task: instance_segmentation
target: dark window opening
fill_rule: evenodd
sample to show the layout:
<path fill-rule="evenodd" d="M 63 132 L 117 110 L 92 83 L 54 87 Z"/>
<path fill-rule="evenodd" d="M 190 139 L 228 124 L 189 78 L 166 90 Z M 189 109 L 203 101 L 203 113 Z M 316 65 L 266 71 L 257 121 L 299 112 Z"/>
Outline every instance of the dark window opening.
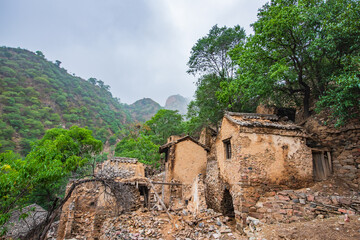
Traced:
<path fill-rule="evenodd" d="M 225 140 L 223 141 L 225 150 L 225 153 L 226 159 L 231 159 L 232 154 L 231 145 L 230 139 Z"/>
<path fill-rule="evenodd" d="M 330 152 L 324 151 L 314 151 L 312 152 L 313 160 L 313 171 L 314 179 L 318 181 L 325 180 L 331 175 L 332 171 L 331 157 Z"/>
<path fill-rule="evenodd" d="M 148 190 L 147 186 L 139 186 L 140 197 L 141 195 L 142 197 L 143 206 L 148 208 L 149 206 L 149 188 Z"/>
<path fill-rule="evenodd" d="M 233 200 L 231 195 L 228 189 L 225 189 L 223 194 L 223 198 L 221 202 L 221 210 L 224 216 L 231 217 L 235 217 L 234 209 L 233 204 Z"/>
<path fill-rule="evenodd" d="M 166 149 L 165 154 L 165 162 L 167 162 L 169 157 L 169 149 L 170 148 Z"/>

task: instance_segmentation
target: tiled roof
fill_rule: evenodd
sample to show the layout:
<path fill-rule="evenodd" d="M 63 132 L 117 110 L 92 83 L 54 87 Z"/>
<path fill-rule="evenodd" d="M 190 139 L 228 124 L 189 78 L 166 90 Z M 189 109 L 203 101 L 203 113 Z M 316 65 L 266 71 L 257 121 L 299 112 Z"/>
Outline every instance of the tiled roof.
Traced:
<path fill-rule="evenodd" d="M 135 164 L 139 161 L 135 158 L 121 157 L 115 157 L 113 158 L 109 161 L 114 161 L 124 163 L 131 163 Z"/>
<path fill-rule="evenodd" d="M 188 140 L 189 140 L 197 144 L 202 147 L 207 151 L 210 151 L 209 148 L 199 142 L 193 138 L 188 135 L 184 137 L 172 142 L 170 142 L 159 147 L 159 152 L 162 153 L 168 148 L 171 147 L 171 146 L 183 141 Z"/>
<path fill-rule="evenodd" d="M 303 129 L 301 127 L 290 122 L 280 122 L 278 116 L 274 115 L 266 114 L 246 113 L 242 113 L 226 112 L 224 117 L 228 119 L 231 122 L 238 125 L 246 127 L 257 127 L 272 128 L 288 130 L 299 130 Z M 241 117 L 241 119 L 237 119 L 233 117 Z"/>

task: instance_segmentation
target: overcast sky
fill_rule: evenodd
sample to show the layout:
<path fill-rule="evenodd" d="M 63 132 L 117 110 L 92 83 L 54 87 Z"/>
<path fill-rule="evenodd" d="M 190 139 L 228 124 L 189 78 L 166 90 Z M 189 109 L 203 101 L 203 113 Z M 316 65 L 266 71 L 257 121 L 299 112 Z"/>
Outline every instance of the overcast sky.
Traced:
<path fill-rule="evenodd" d="M 238 24 L 245 28 L 247 34 L 252 32 L 250 25 L 256 20 L 257 11 L 267 0 L 101 0 L 0 0 L 0 46 L 24 48 L 34 52 L 38 50 L 42 51 L 47 59 L 53 61 L 60 60 L 64 68 L 69 72 L 86 79 L 93 77 L 100 79 L 110 86 L 113 95 L 120 98 L 121 102 L 130 103 L 148 96 L 164 106 L 167 97 L 174 94 L 180 94 L 191 99 L 196 88 L 194 83 L 196 78 L 186 73 L 187 68 L 186 64 L 190 55 L 191 48 L 199 38 L 205 36 L 213 25 L 233 27 Z"/>

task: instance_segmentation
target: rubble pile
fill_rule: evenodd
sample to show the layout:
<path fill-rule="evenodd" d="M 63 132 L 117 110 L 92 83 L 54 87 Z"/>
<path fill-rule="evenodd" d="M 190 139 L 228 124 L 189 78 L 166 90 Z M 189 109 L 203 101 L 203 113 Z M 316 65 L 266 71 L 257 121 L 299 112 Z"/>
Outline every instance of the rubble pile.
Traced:
<path fill-rule="evenodd" d="M 171 211 L 173 220 L 169 220 L 168 216 L 164 212 L 154 211 L 147 211 L 143 209 L 128 214 L 124 214 L 117 217 L 106 219 L 103 224 L 100 235 L 100 240 L 111 239 L 165 239 L 224 239 L 228 240 L 233 239 L 238 239 L 237 235 L 233 231 L 232 227 L 233 223 L 233 219 L 221 215 L 210 209 L 202 212 L 197 216 L 191 215 L 189 211 L 184 209 L 176 212 Z"/>
<path fill-rule="evenodd" d="M 200 214 L 199 216 L 193 217 L 186 221 L 183 217 L 180 217 L 180 224 L 175 226 L 178 230 L 172 236 L 173 238 L 178 239 L 238 239 L 237 234 L 234 234 L 233 231 L 234 219 L 229 218 L 215 212 L 211 209 L 207 209 Z M 188 213 L 184 210 L 181 214 L 185 217 Z"/>

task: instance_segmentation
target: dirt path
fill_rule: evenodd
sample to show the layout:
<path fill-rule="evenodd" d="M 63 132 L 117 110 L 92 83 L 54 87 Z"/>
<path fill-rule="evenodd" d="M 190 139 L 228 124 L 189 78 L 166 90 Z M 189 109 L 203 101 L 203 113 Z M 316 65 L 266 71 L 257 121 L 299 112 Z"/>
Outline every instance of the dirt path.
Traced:
<path fill-rule="evenodd" d="M 273 239 L 298 239 L 304 240 L 308 239 L 317 240 L 329 240 L 333 239 L 340 240 L 350 240 L 354 239 L 359 240 L 360 238 L 360 217 L 357 215 L 349 217 L 349 222 L 344 222 L 344 216 L 334 217 L 326 219 L 316 219 L 311 221 L 305 222 L 300 222 L 288 224 L 275 224 L 271 225 L 263 226 L 258 236 L 259 240 L 264 238 L 268 240 Z"/>

